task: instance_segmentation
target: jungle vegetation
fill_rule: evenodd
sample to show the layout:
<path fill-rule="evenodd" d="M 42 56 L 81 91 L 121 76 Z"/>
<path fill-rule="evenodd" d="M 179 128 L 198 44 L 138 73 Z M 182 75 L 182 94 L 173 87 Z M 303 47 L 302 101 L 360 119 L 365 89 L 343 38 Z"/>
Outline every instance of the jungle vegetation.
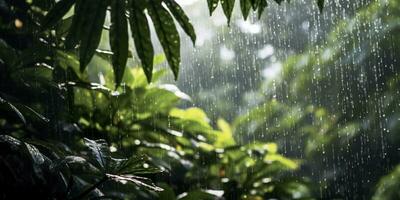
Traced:
<path fill-rule="evenodd" d="M 175 85 L 163 83 L 160 79 L 170 70 L 179 79 L 181 41 L 177 26 L 181 28 L 194 44 L 196 40 L 195 28 L 179 4 L 174 0 L 0 0 L 0 199 L 20 199 L 28 197 L 40 199 L 161 199 L 170 200 L 225 199 L 229 200 L 290 199 L 397 199 L 400 180 L 399 165 L 399 138 L 396 134 L 399 129 L 399 78 L 397 66 L 400 30 L 400 0 L 377 0 L 358 10 L 352 17 L 339 23 L 327 37 L 327 41 L 323 46 L 309 47 L 309 51 L 288 57 L 283 64 L 282 75 L 273 80 L 259 81 L 261 100 L 244 114 L 230 117 L 231 124 L 221 118 L 210 117 L 199 107 L 181 107 L 192 99 Z M 241 0 L 237 3 L 245 20 L 254 11 L 260 18 L 270 3 L 283 3 L 283 0 Z M 210 15 L 220 5 L 229 24 L 236 0 L 207 0 Z M 156 55 L 151 35 L 153 29 L 165 54 Z M 324 12 L 324 0 L 315 0 L 311 6 L 316 6 L 320 12 Z M 129 60 L 140 60 L 141 67 L 129 66 Z M 158 67 L 165 62 L 170 66 L 168 70 Z M 340 84 L 344 76 L 348 81 L 345 86 Z M 370 29 L 378 23 L 382 25 L 380 29 Z M 135 47 L 129 50 L 131 40 Z M 358 157 L 365 158 L 360 165 Z"/>

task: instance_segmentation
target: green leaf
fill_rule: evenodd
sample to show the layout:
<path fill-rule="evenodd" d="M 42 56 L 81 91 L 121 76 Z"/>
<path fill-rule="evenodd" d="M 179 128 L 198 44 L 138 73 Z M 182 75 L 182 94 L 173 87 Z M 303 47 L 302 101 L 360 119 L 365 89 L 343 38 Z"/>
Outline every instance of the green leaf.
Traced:
<path fill-rule="evenodd" d="M 317 4 L 320 11 L 321 13 L 323 11 L 324 5 L 324 0 L 317 0 Z"/>
<path fill-rule="evenodd" d="M 179 34 L 174 23 L 173 19 L 167 10 L 163 7 L 159 1 L 151 0 L 149 5 L 148 12 L 153 21 L 154 26 L 158 37 L 162 46 L 168 62 L 170 67 L 171 68 L 176 80 L 178 77 L 180 61 L 180 41 Z"/>
<path fill-rule="evenodd" d="M 168 200 L 176 200 L 176 196 L 172 188 L 168 185 L 164 183 L 163 183 L 159 186 L 161 186 L 162 189 L 163 187 L 163 191 L 159 193 L 159 199 Z"/>
<path fill-rule="evenodd" d="M 219 1 L 220 0 L 207 0 L 209 11 L 210 15 L 210 17 L 218 5 Z"/>
<path fill-rule="evenodd" d="M 376 190 L 371 199 L 374 200 L 395 199 L 399 199 L 400 195 L 399 191 L 400 185 L 400 165 L 397 165 L 390 173 L 384 176 L 382 176 L 376 186 Z"/>
<path fill-rule="evenodd" d="M 2 60 L 8 65 L 13 65 L 18 59 L 19 61 L 18 56 L 19 56 L 17 51 L 13 48 L 8 45 L 3 39 L 0 39 L 0 56 L 1 60 Z"/>
<path fill-rule="evenodd" d="M 108 1 L 102 0 L 101 1 L 95 0 L 85 0 L 90 5 L 87 13 L 85 13 L 85 23 L 82 24 L 81 42 L 79 51 L 80 61 L 80 71 L 84 71 L 87 65 L 90 61 L 96 51 L 97 46 L 98 47 L 101 37 L 106 14 L 107 7 L 108 5 Z"/>
<path fill-rule="evenodd" d="M 252 6 L 252 4 L 250 0 L 240 0 L 240 5 L 242 13 L 243 16 L 245 20 L 246 20 L 248 16 Z"/>
<path fill-rule="evenodd" d="M 250 0 L 252 7 L 252 8 L 254 11 L 257 10 L 258 5 L 260 0 Z"/>
<path fill-rule="evenodd" d="M 125 69 L 128 56 L 129 47 L 128 34 L 128 30 L 127 21 L 125 13 L 126 9 L 126 4 L 125 0 L 113 0 L 111 4 L 111 20 L 110 33 L 109 31 L 110 37 L 110 46 L 113 53 L 112 58 L 112 62 L 114 73 L 116 87 L 118 87 L 122 80 Z"/>
<path fill-rule="evenodd" d="M 102 169 L 106 169 L 108 162 L 106 161 L 108 161 L 110 157 L 109 152 L 110 154 L 109 149 L 107 143 L 106 144 L 105 140 L 92 140 L 85 138 L 84 137 L 84 142 L 87 147 L 89 148 L 90 152 L 90 153 L 97 163 Z"/>
<path fill-rule="evenodd" d="M 258 18 L 260 19 L 264 10 L 268 5 L 267 1 L 265 0 L 259 0 L 258 11 Z"/>
<path fill-rule="evenodd" d="M 165 2 L 174 17 L 180 25 L 187 35 L 189 35 L 194 46 L 196 39 L 196 35 L 193 27 L 188 17 L 180 6 L 174 1 L 176 0 L 166 0 Z"/>
<path fill-rule="evenodd" d="M 153 64 L 154 50 L 152 44 L 150 30 L 146 16 L 143 11 L 143 6 L 135 1 L 131 1 L 133 5 L 130 5 L 130 19 L 129 19 L 132 35 L 134 41 L 137 54 L 141 61 L 143 70 L 149 83 L 152 78 Z"/>
<path fill-rule="evenodd" d="M 118 174 L 132 174 L 136 175 L 143 174 L 151 174 L 158 173 L 162 172 L 162 170 L 154 166 L 149 162 L 149 158 L 146 156 L 142 155 L 140 156 L 134 156 L 126 160 L 120 164 L 116 170 Z"/>
<path fill-rule="evenodd" d="M 3 104 L 4 104 L 12 110 L 24 124 L 26 124 L 26 120 L 23 114 L 22 114 L 20 110 L 11 103 L 7 101 L 0 97 L 0 105 Z"/>
<path fill-rule="evenodd" d="M 42 29 L 44 30 L 48 28 L 53 26 L 59 22 L 62 18 L 71 8 L 76 1 L 77 0 L 61 0 L 57 2 L 53 7 L 47 14 L 43 20 L 41 24 L 42 25 Z"/>
<path fill-rule="evenodd" d="M 227 18 L 228 22 L 228 26 L 230 24 L 230 20 L 231 20 L 232 13 L 234 6 L 235 0 L 221 0 L 221 2 L 223 10 L 224 13 Z"/>
<path fill-rule="evenodd" d="M 66 35 L 65 46 L 68 49 L 76 48 L 75 47 L 80 41 L 80 36 L 82 31 L 83 25 L 84 24 L 87 17 L 87 16 L 84 15 L 89 12 L 88 11 L 90 7 L 90 0 L 77 0 L 77 1 L 74 8 L 74 15 L 73 15 L 71 27 L 69 29 L 67 36 Z"/>

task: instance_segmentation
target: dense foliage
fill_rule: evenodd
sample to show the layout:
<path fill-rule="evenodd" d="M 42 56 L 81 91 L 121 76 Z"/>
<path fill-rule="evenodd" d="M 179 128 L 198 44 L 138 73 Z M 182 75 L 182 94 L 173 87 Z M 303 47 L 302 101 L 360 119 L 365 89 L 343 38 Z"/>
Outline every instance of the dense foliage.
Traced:
<path fill-rule="evenodd" d="M 124 199 L 260 199 L 266 196 L 286 199 L 311 197 L 305 181 L 292 179 L 284 172 L 298 169 L 299 162 L 280 155 L 274 143 L 258 143 L 240 144 L 235 141 L 229 124 L 222 119 L 218 120 L 218 131 L 211 126 L 204 112 L 198 108 L 180 109 L 176 108 L 178 101 L 191 99 L 172 85 L 150 84 L 146 82 L 161 76 L 162 71 L 153 72 L 153 65 L 160 62 L 160 58 L 154 57 L 146 15 L 150 15 L 170 67 L 177 77 L 179 66 L 179 38 L 172 15 L 194 41 L 195 35 L 188 19 L 175 1 L 104 1 L 62 0 L 6 1 L 0 1 L 1 16 L 0 49 L 0 131 L 0 169 L 1 199 L 19 199 L 27 196 L 43 199 L 76 199 L 99 198 Z M 137 53 L 143 64 L 143 71 L 125 67 L 128 57 L 132 57 L 128 50 L 128 22 L 129 22 Z M 110 33 L 110 50 L 97 50 L 103 31 Z M 242 1 L 255 9 L 261 10 L 266 6 L 265 1 Z M 234 1 L 221 1 L 225 14 L 230 17 Z M 217 1 L 210 1 L 210 10 L 215 9 Z M 250 7 L 241 9 L 248 13 Z M 107 62 L 111 56 L 111 64 Z"/>
<path fill-rule="evenodd" d="M 165 71 L 156 69 L 165 59 L 177 79 L 180 61 L 180 39 L 176 25 L 180 26 L 194 44 L 196 40 L 195 31 L 183 10 L 174 0 L 59 0 L 0 0 L 0 199 L 20 199 L 28 196 L 40 199 L 222 199 L 310 199 L 314 198 L 399 199 L 399 137 L 395 134 L 399 129 L 398 91 L 399 13 L 399 0 L 380 0 L 374 1 L 334 27 L 323 45 L 312 46 L 304 53 L 292 56 L 285 61 L 280 76 L 262 83 L 259 93 L 263 100 L 245 115 L 237 117 L 232 126 L 221 118 L 211 122 L 204 111 L 195 107 L 183 109 L 178 107 L 181 102 L 191 102 L 191 98 L 174 85 L 157 82 Z M 267 5 L 267 0 L 239 0 L 240 10 L 245 20 L 254 10 L 260 17 Z M 210 15 L 220 3 L 229 24 L 236 0 L 207 0 Z M 151 24 L 166 56 L 155 55 L 151 38 Z M 138 56 L 142 68 L 127 66 L 128 61 Z M 316 4 L 322 12 L 325 0 L 316 0 Z M 135 47 L 132 54 L 128 45 L 131 36 Z M 278 4 L 284 0 L 273 0 Z"/>

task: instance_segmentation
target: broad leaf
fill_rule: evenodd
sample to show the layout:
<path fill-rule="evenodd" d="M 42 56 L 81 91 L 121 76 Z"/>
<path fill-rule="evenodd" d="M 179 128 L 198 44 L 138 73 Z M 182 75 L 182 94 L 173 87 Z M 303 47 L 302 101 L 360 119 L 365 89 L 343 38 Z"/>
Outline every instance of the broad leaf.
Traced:
<path fill-rule="evenodd" d="M 147 156 L 141 155 L 143 156 L 132 157 L 128 159 L 121 163 L 115 171 L 119 174 L 132 174 L 136 175 L 143 174 L 151 174 L 163 172 L 160 169 L 151 165 L 150 164 L 148 160 L 149 158 Z"/>
<path fill-rule="evenodd" d="M 171 68 L 176 79 L 177 79 L 179 70 L 180 60 L 180 41 L 179 34 L 177 30 L 173 19 L 167 10 L 163 7 L 159 1 L 151 0 L 148 6 L 148 10 L 149 14 L 152 19 L 158 37 L 162 46 L 168 62 L 170 67 Z"/>
<path fill-rule="evenodd" d="M 153 64 L 154 50 L 152 44 L 150 30 L 146 16 L 144 13 L 143 6 L 135 1 L 131 1 L 130 10 L 130 19 L 129 19 L 131 30 L 135 45 L 136 51 L 141 61 L 143 70 L 149 83 L 152 78 Z"/>
<path fill-rule="evenodd" d="M 21 121 L 25 124 L 26 124 L 26 120 L 24 116 L 18 108 L 16 107 L 11 103 L 7 101 L 0 97 L 0 105 L 3 104 L 4 104 L 16 114 Z"/>
<path fill-rule="evenodd" d="M 258 18 L 260 19 L 264 10 L 268 5 L 267 1 L 265 0 L 259 0 L 258 7 Z"/>
<path fill-rule="evenodd" d="M 59 22 L 62 18 L 71 8 L 76 1 L 77 0 L 59 0 L 54 6 L 47 14 L 43 20 L 41 24 L 42 25 L 42 29 L 44 30 L 48 28 L 53 26 Z"/>
<path fill-rule="evenodd" d="M 246 20 L 248 16 L 252 6 L 251 0 L 240 0 L 240 5 L 242 13 L 243 16 L 245 20 Z"/>
<path fill-rule="evenodd" d="M 196 35 L 193 27 L 188 17 L 180 6 L 174 1 L 176 0 L 166 0 L 165 2 L 174 17 L 183 29 L 187 35 L 189 35 L 193 43 L 194 45 L 196 40 Z"/>
<path fill-rule="evenodd" d="M 212 15 L 212 14 L 217 7 L 219 2 L 219 0 L 207 0 L 209 11 L 210 15 Z"/>
<path fill-rule="evenodd" d="M 228 22 L 228 26 L 230 23 L 230 22 L 232 14 L 233 8 L 234 8 L 235 0 L 221 0 L 221 2 L 223 10 L 224 13 L 227 18 Z"/>
<path fill-rule="evenodd" d="M 324 1 L 326 0 L 317 0 L 317 4 L 320 11 L 321 13 L 323 11 L 324 5 Z"/>
<path fill-rule="evenodd" d="M 83 25 L 81 35 L 81 41 L 79 50 L 80 62 L 80 70 L 84 72 L 85 68 L 90 61 L 96 51 L 100 41 L 103 27 L 105 19 L 106 12 L 108 4 L 106 0 L 97 1 L 99 0 L 85 0 L 89 6 L 87 13 L 85 13 L 85 23 L 81 24 Z"/>
<path fill-rule="evenodd" d="M 105 141 L 106 140 L 92 140 L 85 138 L 84 139 L 85 145 L 89 148 L 90 152 L 90 153 L 97 163 L 103 170 L 107 168 L 109 158 L 110 158 L 108 145 L 107 144 Z"/>
<path fill-rule="evenodd" d="M 112 63 L 114 71 L 115 83 L 117 88 L 119 86 L 122 80 L 125 69 L 128 56 L 128 45 L 129 47 L 128 34 L 127 19 L 125 14 L 126 8 L 126 0 L 112 0 L 111 3 L 111 24 L 109 33 L 110 35 L 110 45 L 112 53 Z"/>
<path fill-rule="evenodd" d="M 80 38 L 83 26 L 87 17 L 87 16 L 84 15 L 89 11 L 90 4 L 90 0 L 77 0 L 77 1 L 74 8 L 74 13 L 71 26 L 66 37 L 65 44 L 65 48 L 70 49 L 75 48 L 76 45 L 80 42 Z"/>

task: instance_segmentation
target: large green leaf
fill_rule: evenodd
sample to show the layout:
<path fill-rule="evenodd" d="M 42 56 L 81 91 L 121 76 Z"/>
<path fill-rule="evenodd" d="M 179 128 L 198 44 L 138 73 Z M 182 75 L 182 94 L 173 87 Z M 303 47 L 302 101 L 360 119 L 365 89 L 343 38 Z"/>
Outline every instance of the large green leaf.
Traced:
<path fill-rule="evenodd" d="M 91 156 L 93 157 L 96 162 L 99 167 L 103 170 L 105 170 L 108 166 L 108 161 L 110 157 L 110 154 L 108 146 L 105 140 L 91 140 L 87 138 L 84 138 L 85 145 L 89 148 Z"/>
<path fill-rule="evenodd" d="M 196 40 L 196 35 L 193 27 L 189 19 L 181 7 L 174 1 L 176 0 L 166 0 L 165 2 L 174 17 L 183 29 L 187 35 L 189 35 L 193 43 L 194 45 Z"/>
<path fill-rule="evenodd" d="M 112 62 L 114 71 L 115 83 L 117 88 L 120 85 L 125 69 L 128 56 L 129 41 L 128 40 L 128 31 L 126 13 L 126 0 L 113 0 L 111 3 L 111 20 L 110 33 L 109 31 L 110 37 L 110 43 L 111 51 L 113 52 L 112 57 Z"/>
<path fill-rule="evenodd" d="M 251 0 L 240 0 L 240 5 L 242 13 L 243 16 L 245 20 L 246 20 L 248 16 L 252 6 Z"/>
<path fill-rule="evenodd" d="M 229 25 L 230 23 L 230 22 L 232 14 L 233 8 L 234 8 L 235 0 L 221 0 L 221 2 L 223 10 L 224 13 L 227 18 L 228 22 Z"/>
<path fill-rule="evenodd" d="M 66 37 L 65 43 L 65 47 L 68 49 L 76 48 L 75 47 L 80 41 L 80 37 L 82 30 L 83 25 L 86 19 L 85 13 L 87 13 L 89 9 L 90 5 L 90 0 L 89 1 L 83 0 L 77 0 L 77 1 L 74 8 L 74 13 L 71 26 Z"/>
<path fill-rule="evenodd" d="M 151 0 L 148 6 L 148 12 L 152 20 L 158 37 L 162 46 L 168 62 L 170 67 L 171 68 L 176 80 L 179 72 L 180 58 L 180 41 L 179 34 L 177 30 L 173 19 L 169 13 L 162 5 L 160 1 Z"/>
<path fill-rule="evenodd" d="M 15 113 L 24 124 L 26 124 L 26 120 L 24 116 L 18 109 L 19 108 L 16 108 L 13 104 L 9 103 L 7 103 L 10 109 L 14 111 Z"/>
<path fill-rule="evenodd" d="M 87 65 L 90 61 L 96 51 L 100 41 L 108 4 L 108 1 L 102 0 L 101 1 L 95 0 L 85 0 L 87 4 L 90 4 L 88 11 L 85 15 L 85 22 L 82 24 L 81 40 L 79 51 L 80 63 L 80 71 L 84 71 Z"/>
<path fill-rule="evenodd" d="M 207 0 L 209 11 L 210 15 L 212 15 L 212 14 L 217 7 L 219 2 L 219 0 Z"/>
<path fill-rule="evenodd" d="M 3 39 L 0 39 L 0 59 L 4 61 L 7 65 L 13 65 L 16 61 L 18 57 L 16 56 L 19 56 L 17 51 L 13 48 L 8 45 Z"/>
<path fill-rule="evenodd" d="M 130 19 L 129 19 L 131 30 L 135 45 L 136 51 L 141 61 L 143 70 L 146 76 L 149 83 L 152 78 L 153 64 L 154 50 L 152 44 L 150 30 L 146 16 L 144 13 L 144 9 L 143 4 L 141 4 L 136 1 L 131 1 L 130 10 Z"/>
<path fill-rule="evenodd" d="M 259 0 L 258 7 L 258 18 L 260 19 L 264 10 L 268 5 L 267 1 L 265 0 Z"/>
<path fill-rule="evenodd" d="M 324 3 L 325 0 L 317 0 L 317 4 L 320 11 L 321 13 L 323 11 Z"/>
<path fill-rule="evenodd" d="M 54 6 L 47 14 L 43 20 L 41 24 L 42 25 L 42 29 L 46 29 L 53 26 L 59 22 L 62 18 L 71 8 L 76 1 L 77 0 L 59 0 Z"/>

